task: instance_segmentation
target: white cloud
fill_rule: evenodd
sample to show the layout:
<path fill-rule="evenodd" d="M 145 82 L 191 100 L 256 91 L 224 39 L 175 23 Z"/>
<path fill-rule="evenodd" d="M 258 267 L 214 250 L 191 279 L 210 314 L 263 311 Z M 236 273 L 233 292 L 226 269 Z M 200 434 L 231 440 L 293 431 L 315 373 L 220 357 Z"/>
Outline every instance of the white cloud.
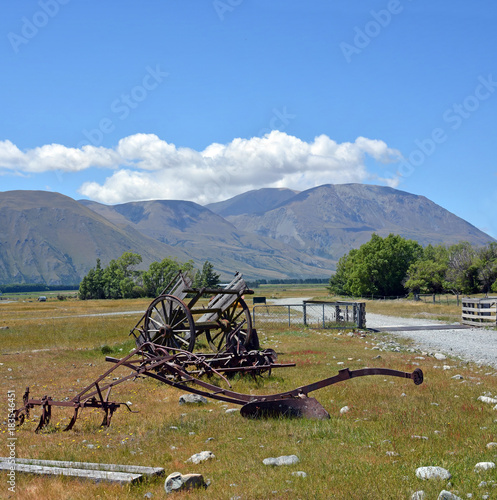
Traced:
<path fill-rule="evenodd" d="M 329 183 L 364 182 L 374 180 L 393 186 L 397 180 L 380 178 L 368 170 L 365 159 L 369 156 L 380 163 L 392 163 L 402 158 L 400 152 L 387 146 L 383 141 L 359 137 L 353 142 L 337 143 L 325 135 L 318 136 L 311 143 L 279 131 L 273 131 L 265 136 L 248 139 L 237 138 L 227 144 L 211 144 L 202 151 L 177 147 L 151 134 L 137 134 L 121 139 L 115 148 L 88 146 L 78 149 L 56 144 L 47 145 L 23 152 L 9 141 L 0 141 L 0 172 L 32 174 L 49 171 L 76 172 L 92 167 L 97 167 L 115 170 L 102 184 L 88 181 L 81 186 L 79 192 L 88 198 L 105 203 L 118 203 L 135 200 L 158 199 L 182 199 L 194 201 L 201 204 L 226 199 L 246 191 L 263 187 L 285 187 L 301 190 Z"/>

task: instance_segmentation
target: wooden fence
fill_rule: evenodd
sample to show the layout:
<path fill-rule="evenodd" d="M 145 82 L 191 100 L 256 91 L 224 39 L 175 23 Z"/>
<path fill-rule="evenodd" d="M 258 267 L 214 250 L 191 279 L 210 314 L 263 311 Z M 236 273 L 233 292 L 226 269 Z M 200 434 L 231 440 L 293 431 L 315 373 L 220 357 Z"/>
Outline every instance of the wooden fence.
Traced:
<path fill-rule="evenodd" d="M 497 297 L 489 297 L 491 298 L 476 299 L 462 298 L 462 323 L 467 325 L 476 326 L 488 326 L 493 327 L 497 326 Z"/>

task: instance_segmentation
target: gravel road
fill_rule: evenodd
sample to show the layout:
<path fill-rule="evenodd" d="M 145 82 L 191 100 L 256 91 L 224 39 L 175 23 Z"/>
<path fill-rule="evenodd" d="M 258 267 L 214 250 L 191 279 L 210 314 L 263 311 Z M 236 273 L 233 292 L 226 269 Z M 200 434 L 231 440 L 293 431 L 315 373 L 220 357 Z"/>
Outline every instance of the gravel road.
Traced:
<path fill-rule="evenodd" d="M 380 330 L 387 327 L 407 327 L 440 326 L 447 325 L 447 329 L 435 330 L 421 329 L 391 332 L 393 336 L 411 339 L 416 346 L 422 350 L 438 352 L 453 356 L 457 356 L 464 360 L 472 361 L 480 364 L 489 365 L 497 368 L 497 330 L 485 328 L 451 329 L 447 323 L 430 320 L 410 318 L 402 318 L 376 314 L 366 312 L 366 322 L 367 328 Z M 278 305 L 301 304 L 305 298 L 276 299 L 270 303 Z"/>

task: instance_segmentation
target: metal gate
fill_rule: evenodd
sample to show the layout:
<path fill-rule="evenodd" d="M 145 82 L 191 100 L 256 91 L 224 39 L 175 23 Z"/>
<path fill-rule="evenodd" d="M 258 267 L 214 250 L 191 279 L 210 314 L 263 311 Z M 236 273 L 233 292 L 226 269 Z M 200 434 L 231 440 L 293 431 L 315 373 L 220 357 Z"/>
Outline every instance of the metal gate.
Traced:
<path fill-rule="evenodd" d="M 299 304 L 271 305 L 254 305 L 252 313 L 254 326 L 259 327 L 265 324 L 287 324 L 288 326 L 297 325 L 306 326 L 312 328 L 326 329 L 341 328 L 366 328 L 365 302 L 329 302 L 309 300 Z"/>

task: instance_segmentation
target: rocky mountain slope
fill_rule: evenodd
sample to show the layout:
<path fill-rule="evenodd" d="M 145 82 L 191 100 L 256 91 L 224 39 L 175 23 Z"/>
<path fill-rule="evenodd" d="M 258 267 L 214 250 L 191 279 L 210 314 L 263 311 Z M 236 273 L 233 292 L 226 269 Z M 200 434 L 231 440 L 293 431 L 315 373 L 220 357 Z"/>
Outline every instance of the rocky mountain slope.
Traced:
<path fill-rule="evenodd" d="M 209 260 L 224 277 L 230 277 L 236 271 L 241 271 L 247 279 L 263 278 L 310 277 L 325 277 L 333 267 L 333 262 L 304 254 L 276 240 L 245 232 L 242 228 L 237 228 L 223 218 L 206 208 L 192 202 L 173 200 L 134 202 L 112 206 L 82 200 L 81 203 L 90 208 L 111 222 L 123 228 L 128 227 L 158 241 L 165 243 L 174 248 L 180 249 L 197 264 L 201 265 L 205 260 Z"/>
<path fill-rule="evenodd" d="M 40 282 L 50 284 L 77 284 L 100 257 L 103 265 L 121 256 L 125 250 L 141 254 L 144 269 L 153 261 L 172 256 L 182 262 L 192 259 L 199 268 L 208 259 L 225 280 L 238 270 L 248 279 L 265 279 L 328 277 L 342 255 L 368 241 L 373 232 L 383 236 L 393 233 L 416 240 L 423 244 L 443 242 L 449 244 L 464 240 L 479 246 L 493 240 L 488 235 L 424 197 L 385 187 L 350 184 L 346 185 L 327 185 L 301 192 L 284 189 L 263 189 L 242 194 L 229 200 L 204 207 L 191 202 L 170 200 L 136 202 L 110 206 L 88 201 L 77 201 L 57 193 L 38 191 L 20 191 L 0 192 L 0 283 Z"/>
<path fill-rule="evenodd" d="M 97 257 L 107 264 L 110 259 L 119 257 L 124 251 L 133 251 L 141 254 L 146 265 L 173 251 L 168 246 L 153 239 L 148 238 L 131 228 L 119 228 L 101 216 L 70 198 L 61 194 L 41 191 L 10 191 L 0 193 L 0 283 L 24 283 L 77 284 L 90 268 L 95 266 Z M 180 258 L 187 258 L 179 247 L 175 253 Z"/>
<path fill-rule="evenodd" d="M 273 209 L 299 193 L 298 191 L 282 188 L 262 188 L 262 189 L 250 191 L 221 202 L 214 203 L 206 205 L 210 210 L 223 217 L 247 214 L 263 213 Z"/>
<path fill-rule="evenodd" d="M 262 213 L 243 212 L 243 207 L 232 203 L 229 211 L 224 210 L 224 217 L 235 225 L 255 234 L 276 239 L 307 254 L 337 261 L 342 255 L 368 241 L 374 232 L 381 236 L 386 236 L 390 233 L 398 234 L 406 238 L 417 240 L 421 245 L 444 243 L 451 244 L 464 240 L 476 245 L 482 245 L 493 239 L 467 222 L 422 196 L 415 195 L 388 187 L 357 184 L 345 184 L 343 185 L 324 185 L 296 194 L 274 208 Z"/>

